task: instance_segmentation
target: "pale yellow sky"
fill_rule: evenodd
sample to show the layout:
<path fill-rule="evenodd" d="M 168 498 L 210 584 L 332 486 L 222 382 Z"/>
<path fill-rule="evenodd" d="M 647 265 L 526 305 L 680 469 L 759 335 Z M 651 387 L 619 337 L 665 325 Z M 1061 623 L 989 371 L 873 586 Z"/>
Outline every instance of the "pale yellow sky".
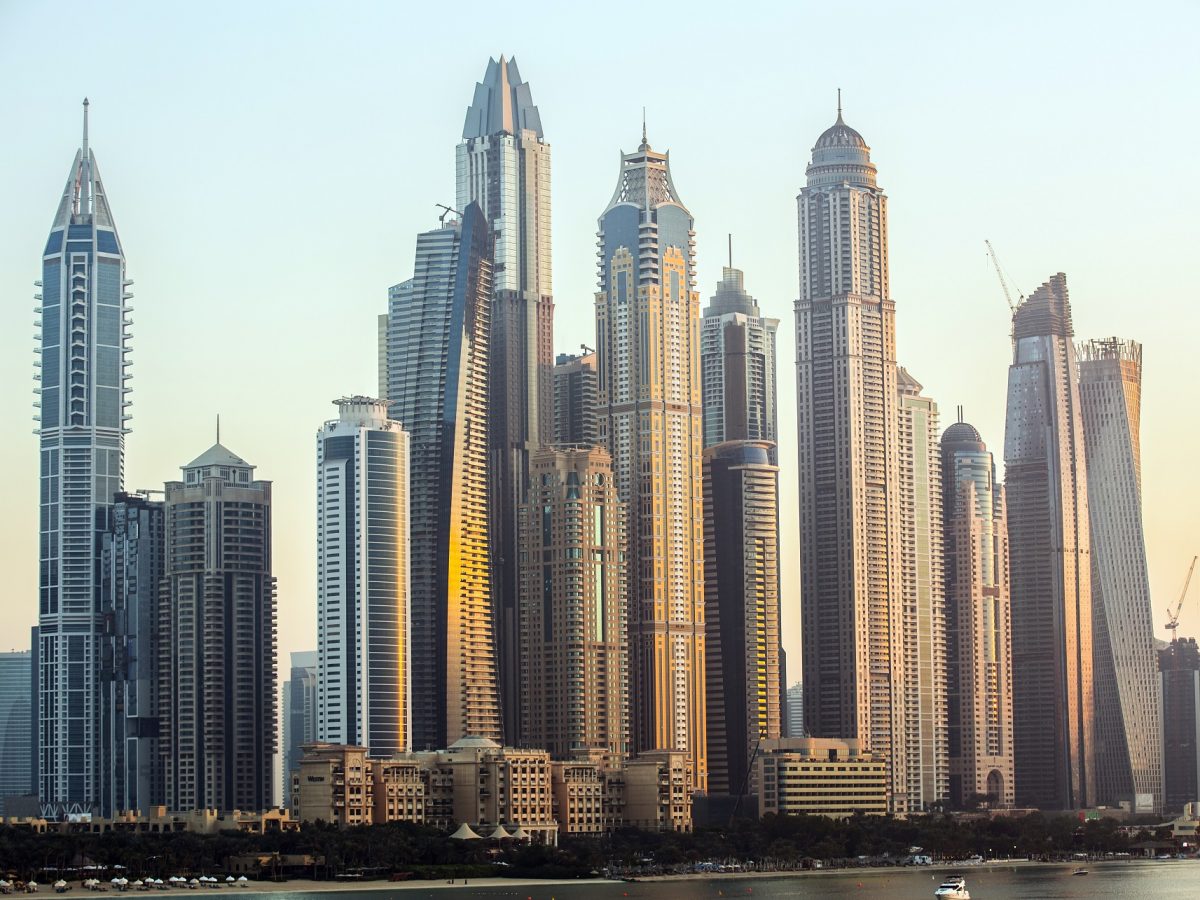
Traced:
<path fill-rule="evenodd" d="M 193 13 L 149 2 L 98 5 L 72 1 L 62 5 L 0 3 L 0 168 L 8 177 L 0 234 L 0 411 L 16 427 L 0 448 L 0 464 L 12 475 L 0 535 L 6 581 L 0 623 L 10 646 L 25 649 L 36 614 L 37 453 L 32 416 L 33 288 L 47 231 L 79 138 L 79 101 L 92 97 L 92 139 L 134 280 L 133 422 L 127 453 L 127 488 L 158 487 L 211 443 L 218 412 L 224 442 L 276 483 L 275 569 L 279 580 L 281 675 L 288 651 L 315 647 L 315 433 L 338 395 L 375 392 L 375 316 L 384 309 L 387 287 L 410 276 L 415 234 L 436 224 L 436 204 L 454 197 L 454 153 L 467 103 L 490 55 L 516 55 L 554 148 L 556 350 L 594 343 L 595 228 L 617 177 L 618 152 L 636 147 L 646 105 L 651 144 L 670 151 L 675 184 L 696 218 L 700 291 L 706 304 L 725 260 L 726 233 L 734 234 L 734 260 L 766 313 L 780 318 L 785 646 L 799 671 L 792 302 L 797 292 L 795 200 L 812 142 L 834 117 L 834 89 L 844 90 L 847 121 L 865 135 L 890 198 L 891 281 L 898 308 L 899 358 L 941 404 L 944 425 L 960 403 L 995 453 L 1002 448 L 1009 314 L 982 245 L 990 237 L 1008 271 L 1026 293 L 1056 270 L 1067 272 L 1079 338 L 1118 335 L 1145 343 L 1143 458 L 1148 552 L 1158 631 L 1199 546 L 1197 477 L 1195 212 L 1200 196 L 1191 156 L 1200 130 L 1193 112 L 1200 72 L 1190 40 L 1200 21 L 1192 2 L 1153 3 L 1138 16 L 1090 5 L 1019 2 L 974 11 L 949 1 L 915 9 L 872 3 L 804 9 L 794 4 L 688 4 L 667 27 L 632 27 L 645 8 L 614 1 L 598 12 L 470 3 L 409 9 L 389 4 L 209 4 Z M 1200 583 L 1182 616 L 1181 634 L 1200 634 Z"/>

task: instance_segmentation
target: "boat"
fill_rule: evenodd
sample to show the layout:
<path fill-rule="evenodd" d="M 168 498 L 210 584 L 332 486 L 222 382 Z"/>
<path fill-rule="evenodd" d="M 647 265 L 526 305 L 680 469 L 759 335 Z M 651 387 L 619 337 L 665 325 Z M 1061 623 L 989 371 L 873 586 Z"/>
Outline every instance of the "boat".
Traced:
<path fill-rule="evenodd" d="M 1072 876 L 1077 876 L 1088 875 L 1090 871 L 1086 868 L 1081 866 L 1075 868 L 1072 872 Z"/>
<path fill-rule="evenodd" d="M 948 875 L 934 892 L 934 896 L 940 900 L 970 900 L 970 895 L 966 885 L 965 878 L 959 875 Z"/>

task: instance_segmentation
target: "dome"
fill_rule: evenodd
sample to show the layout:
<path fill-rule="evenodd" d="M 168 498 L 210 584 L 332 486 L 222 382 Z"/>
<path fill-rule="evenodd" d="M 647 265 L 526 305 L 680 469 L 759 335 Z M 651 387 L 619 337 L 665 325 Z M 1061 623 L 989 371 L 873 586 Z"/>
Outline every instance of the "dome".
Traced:
<path fill-rule="evenodd" d="M 485 737 L 473 735 L 467 735 L 450 745 L 448 749 L 452 750 L 469 749 L 480 749 L 478 748 L 490 749 L 499 748 L 501 745 L 490 739 Z"/>
<path fill-rule="evenodd" d="M 944 432 L 941 439 L 942 445 L 954 445 L 961 446 L 968 445 L 973 446 L 977 445 L 979 449 L 983 449 L 982 437 L 976 428 L 968 423 L 960 421 L 949 426 Z"/>
<path fill-rule="evenodd" d="M 837 119 L 834 125 L 821 134 L 813 149 L 823 149 L 849 147 L 865 150 L 869 149 L 864 139 L 859 132 L 844 123 L 840 110 Z"/>

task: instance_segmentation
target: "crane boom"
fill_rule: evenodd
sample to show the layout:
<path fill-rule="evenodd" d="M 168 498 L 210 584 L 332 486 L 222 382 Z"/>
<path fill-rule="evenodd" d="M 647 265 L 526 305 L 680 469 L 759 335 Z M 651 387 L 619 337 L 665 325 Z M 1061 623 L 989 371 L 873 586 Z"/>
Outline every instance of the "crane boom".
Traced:
<path fill-rule="evenodd" d="M 1167 612 L 1168 620 L 1166 627 L 1172 632 L 1172 638 L 1174 639 L 1178 625 L 1178 620 L 1182 605 L 1186 596 L 1198 557 L 1194 556 L 1189 568 L 1180 597 L 1179 598 L 1172 609 L 1169 608 Z"/>
<path fill-rule="evenodd" d="M 1014 311 L 1025 298 L 1023 293 L 1012 283 L 1010 291 L 1010 281 L 1005 274 L 1000 264 L 990 241 L 985 239 L 985 243 L 990 259 L 995 270 L 1008 304 L 1010 311 Z M 1018 299 L 1014 302 L 1011 291 L 1016 291 Z"/>

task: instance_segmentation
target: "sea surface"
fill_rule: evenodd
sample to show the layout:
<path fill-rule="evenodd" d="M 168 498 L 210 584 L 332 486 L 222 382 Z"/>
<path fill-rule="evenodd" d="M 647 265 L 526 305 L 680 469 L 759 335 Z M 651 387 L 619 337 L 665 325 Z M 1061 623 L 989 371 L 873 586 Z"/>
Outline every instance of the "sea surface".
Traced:
<path fill-rule="evenodd" d="M 954 869 L 937 866 L 915 869 L 866 869 L 782 874 L 778 876 L 739 877 L 730 875 L 631 883 L 541 884 L 522 883 L 485 887 L 440 885 L 436 888 L 411 887 L 403 890 L 346 891 L 314 893 L 288 892 L 276 895 L 258 894 L 257 898 L 275 897 L 286 900 L 380 900 L 457 900 L 461 898 L 514 898 L 518 900 L 638 900 L 777 900 L 781 898 L 883 898 L 887 900 L 930 900 L 942 876 L 953 871 L 965 876 L 972 900 L 1024 900 L 1032 898 L 1148 898 L 1159 900 L 1200 897 L 1200 861 L 1190 860 L 1089 863 L 1087 876 L 1073 876 L 1071 865 L 1043 864 L 1000 865 Z"/>

